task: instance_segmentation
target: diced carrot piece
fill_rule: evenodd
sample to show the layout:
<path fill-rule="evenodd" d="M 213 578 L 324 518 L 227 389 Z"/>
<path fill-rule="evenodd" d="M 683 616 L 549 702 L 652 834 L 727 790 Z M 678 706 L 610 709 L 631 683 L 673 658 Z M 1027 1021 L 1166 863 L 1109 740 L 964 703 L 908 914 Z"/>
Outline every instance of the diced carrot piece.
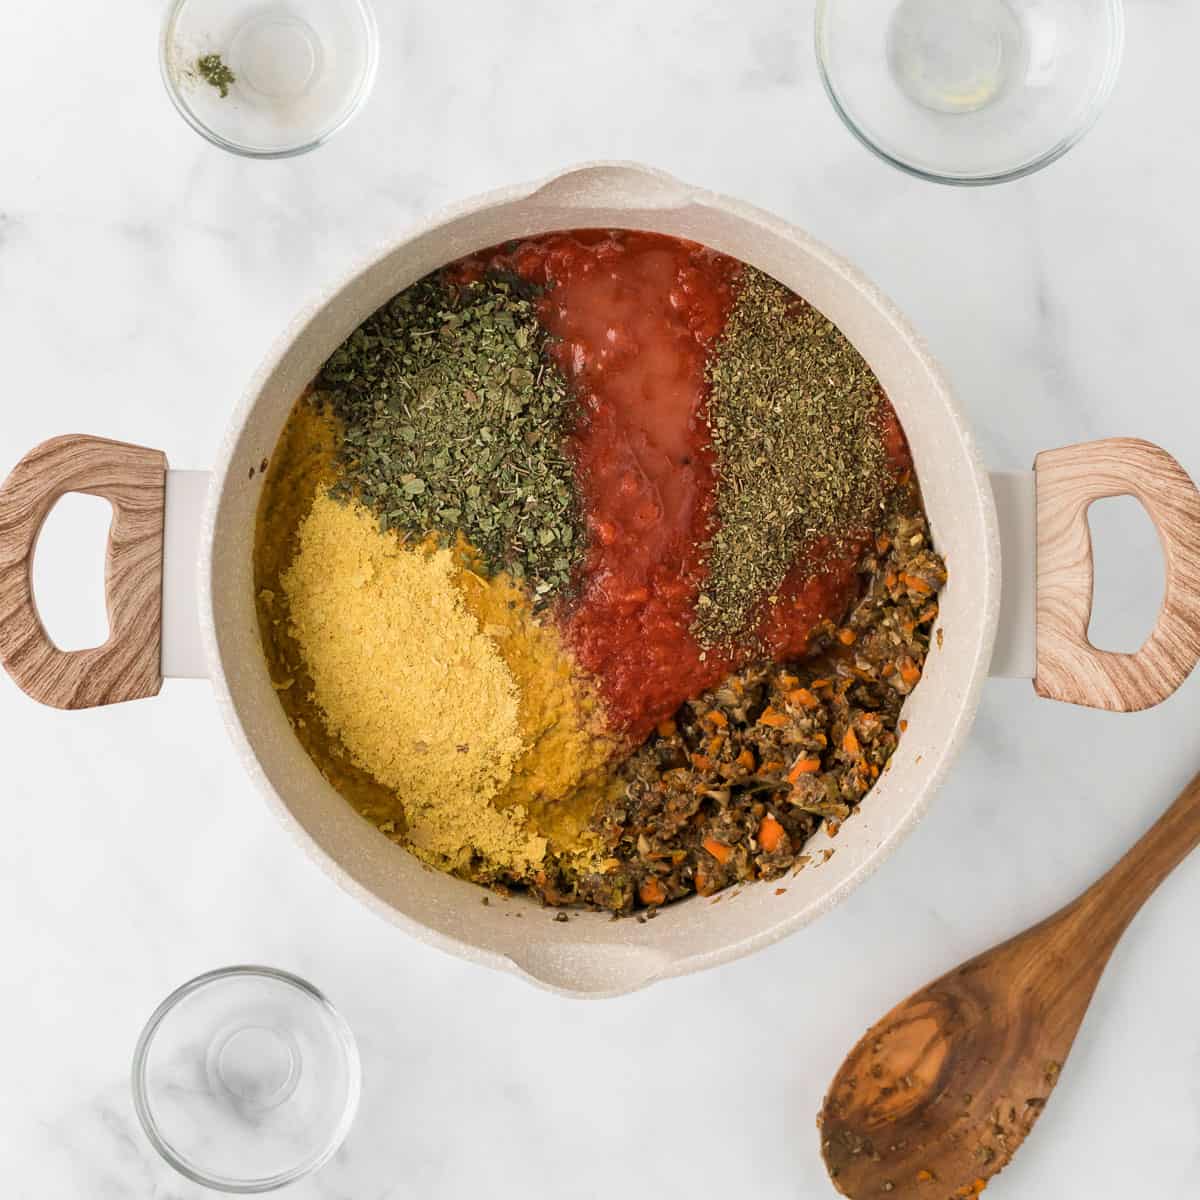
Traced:
<path fill-rule="evenodd" d="M 935 1176 L 933 1172 L 927 1169 L 922 1169 L 918 1171 L 916 1176 L 917 1182 L 922 1183 L 930 1182 L 934 1180 Z"/>
<path fill-rule="evenodd" d="M 801 687 L 787 693 L 786 697 L 789 702 L 805 709 L 812 709 L 820 706 L 820 702 L 808 688 Z"/>
<path fill-rule="evenodd" d="M 728 719 L 724 713 L 717 709 L 713 709 L 705 714 L 704 720 L 719 728 L 725 728 L 728 724 Z"/>
<path fill-rule="evenodd" d="M 911 659 L 905 659 L 900 665 L 900 671 L 903 681 L 908 685 L 913 686 L 920 680 L 921 674 L 920 670 Z"/>
<path fill-rule="evenodd" d="M 733 852 L 731 847 L 710 836 L 703 840 L 702 845 L 705 850 L 721 864 L 725 864 L 732 858 Z"/>
<path fill-rule="evenodd" d="M 908 723 L 907 719 L 901 719 L 898 724 L 899 731 L 902 733 L 906 732 L 908 727 Z"/>
<path fill-rule="evenodd" d="M 821 769 L 821 760 L 816 757 L 810 757 L 802 755 L 796 759 L 787 775 L 787 779 L 789 783 L 795 784 L 802 775 L 816 773 Z"/>
<path fill-rule="evenodd" d="M 674 736 L 677 731 L 677 727 L 674 720 L 668 719 L 660 722 L 657 727 L 657 731 L 660 736 L 665 738 Z"/>
<path fill-rule="evenodd" d="M 848 728 L 844 736 L 842 743 L 843 748 L 848 754 L 857 755 L 862 751 L 859 742 L 853 728 Z"/>
<path fill-rule="evenodd" d="M 702 771 L 710 770 L 713 764 L 711 759 L 703 754 L 693 753 L 690 757 L 692 763 L 695 768 Z"/>
<path fill-rule="evenodd" d="M 754 756 L 752 752 L 749 748 L 744 748 L 738 755 L 736 760 L 737 764 L 749 770 L 753 770 L 755 766 Z"/>
<path fill-rule="evenodd" d="M 784 763 L 777 760 L 768 760 L 761 765 L 760 774 L 768 774 L 782 770 Z"/>
<path fill-rule="evenodd" d="M 848 646 L 852 645 L 857 640 L 857 636 L 855 632 L 848 628 L 843 628 L 838 632 L 837 637 L 842 644 Z"/>
<path fill-rule="evenodd" d="M 779 728 L 788 725 L 788 719 L 785 715 L 778 712 L 772 707 L 768 706 L 758 719 L 758 723 L 773 728 Z"/>
<path fill-rule="evenodd" d="M 661 905 L 667 900 L 666 893 L 661 883 L 656 878 L 648 878 L 641 883 L 639 890 L 639 896 L 643 903 L 649 906 Z"/>
<path fill-rule="evenodd" d="M 925 581 L 919 577 L 905 572 L 900 575 L 900 580 L 908 590 L 916 592 L 921 595 L 925 595 L 932 592 L 932 587 Z"/>
<path fill-rule="evenodd" d="M 762 849 L 768 853 L 775 853 L 781 846 L 786 835 L 784 828 L 780 822 L 768 813 L 762 820 L 758 830 L 757 839 Z"/>

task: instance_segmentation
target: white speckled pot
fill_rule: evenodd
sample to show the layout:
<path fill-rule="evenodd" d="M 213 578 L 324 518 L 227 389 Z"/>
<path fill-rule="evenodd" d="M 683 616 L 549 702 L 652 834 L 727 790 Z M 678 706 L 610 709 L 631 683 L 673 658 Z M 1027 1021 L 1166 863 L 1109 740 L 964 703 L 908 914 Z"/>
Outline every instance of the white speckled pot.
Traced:
<path fill-rule="evenodd" d="M 403 929 L 464 958 L 518 974 L 567 995 L 611 996 L 741 957 L 800 928 L 832 908 L 878 866 L 921 817 L 970 729 L 1001 621 L 1001 542 L 993 485 L 1002 506 L 1007 562 L 1004 630 L 993 665 L 1000 673 L 1032 676 L 1034 669 L 1034 475 L 989 478 L 946 381 L 907 322 L 855 268 L 802 232 L 747 205 L 688 187 L 660 173 L 628 164 L 598 164 L 480 197 L 437 216 L 373 260 L 302 313 L 270 354 L 238 407 L 213 474 L 167 471 L 161 665 L 164 675 L 208 675 L 239 755 L 285 827 L 323 869 L 380 915 Z M 950 565 L 950 580 L 940 600 L 944 645 L 930 654 L 924 679 L 905 705 L 908 728 L 890 767 L 834 841 L 821 831 L 807 847 L 813 861 L 778 894 L 776 882 L 745 886 L 713 899 L 693 898 L 662 910 L 654 922 L 612 921 L 604 914 L 581 913 L 559 924 L 527 897 L 483 906 L 478 887 L 429 870 L 359 817 L 332 789 L 297 742 L 271 686 L 259 641 L 253 596 L 251 551 L 263 460 L 270 457 L 290 407 L 327 357 L 358 324 L 399 290 L 452 259 L 499 242 L 555 230 L 598 226 L 645 229 L 695 240 L 761 268 L 809 300 L 841 328 L 869 361 L 891 399 L 910 441 L 937 545 Z M 0 656 L 17 680 L 40 699 L 70 707 L 98 700 L 56 697 L 20 678 L 21 648 L 5 642 L 0 619 Z M 0 618 L 8 569 L 0 557 Z M 0 493 L 12 495 L 20 466 Z"/>
<path fill-rule="evenodd" d="M 418 936 L 471 959 L 524 974 L 542 984 L 571 994 L 612 995 L 634 990 L 654 980 L 714 966 L 773 942 L 829 910 L 871 873 L 919 819 L 970 728 L 990 659 L 1000 605 L 1000 549 L 992 494 L 971 433 L 940 371 L 904 319 L 855 268 L 794 227 L 738 202 L 686 187 L 662 174 L 631 166 L 599 165 L 481 197 L 433 219 L 311 307 L 287 332 L 252 383 L 232 423 L 211 488 L 201 572 L 201 619 L 218 699 L 242 759 L 285 824 L 325 870 L 382 915 Z M 271 687 L 259 643 L 251 582 L 251 549 L 260 478 L 248 479 L 248 467 L 271 455 L 286 415 L 325 359 L 360 322 L 399 290 L 448 261 L 492 244 L 543 232 L 591 226 L 630 227 L 691 238 L 767 271 L 823 311 L 853 341 L 877 373 L 909 437 L 937 544 L 953 569 L 941 603 L 946 650 L 934 653 L 905 713 L 910 726 L 889 770 L 834 841 L 821 832 L 808 846 L 815 863 L 788 881 L 784 896 L 771 883 L 727 894 L 718 903 L 697 898 L 663 909 L 654 922 L 612 921 L 604 914 L 582 914 L 560 924 L 526 897 L 483 907 L 478 887 L 428 870 L 358 817 L 325 781 L 296 740 Z M 525 908 L 525 920 L 512 919 L 515 907 Z"/>

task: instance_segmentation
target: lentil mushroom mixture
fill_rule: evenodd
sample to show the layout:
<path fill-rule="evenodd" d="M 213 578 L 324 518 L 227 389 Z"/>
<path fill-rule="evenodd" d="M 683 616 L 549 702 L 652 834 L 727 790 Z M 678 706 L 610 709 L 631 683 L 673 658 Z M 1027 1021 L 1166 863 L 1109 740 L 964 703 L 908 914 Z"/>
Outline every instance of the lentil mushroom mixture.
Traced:
<path fill-rule="evenodd" d="M 925 669 L 947 572 L 933 545 L 903 432 L 874 374 L 834 325 L 767 275 L 691 242 L 630 231 L 585 230 L 528 239 L 455 262 L 402 292 L 346 339 L 299 402 L 265 478 L 254 554 L 259 620 L 272 681 L 299 739 L 331 784 L 386 836 L 439 868 L 499 889 L 527 888 L 549 906 L 580 905 L 626 914 L 748 881 L 774 879 L 805 863 L 804 845 L 823 822 L 835 833 L 881 776 L 903 733 L 902 705 Z M 434 630 L 413 605 L 449 614 Z M 407 764 L 433 753 L 443 758 L 414 775 Z"/>

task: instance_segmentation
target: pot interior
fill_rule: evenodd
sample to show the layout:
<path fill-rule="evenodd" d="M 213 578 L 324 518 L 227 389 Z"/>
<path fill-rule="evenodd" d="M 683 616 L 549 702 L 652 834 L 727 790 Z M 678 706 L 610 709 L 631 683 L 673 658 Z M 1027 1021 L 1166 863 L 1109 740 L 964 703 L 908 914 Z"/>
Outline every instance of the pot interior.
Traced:
<path fill-rule="evenodd" d="M 725 961 L 769 942 L 828 910 L 873 869 L 916 820 L 969 728 L 991 651 L 999 603 L 999 548 L 991 493 L 967 428 L 939 371 L 902 318 L 854 269 L 798 230 L 738 203 L 693 190 L 656 173 L 621 165 L 582 168 L 539 185 L 482 198 L 450 213 L 383 254 L 300 318 L 259 373 L 233 424 L 213 483 L 208 602 L 202 605 L 216 662 L 216 689 L 243 757 L 292 832 L 334 877 L 395 923 L 458 954 L 525 973 L 543 985 L 577 994 L 615 994 L 672 975 Z M 367 315 L 415 280 L 458 257 L 500 242 L 557 230 L 597 226 L 643 229 L 695 240 L 770 273 L 820 310 L 846 334 L 878 375 L 908 435 L 937 547 L 951 572 L 941 599 L 942 645 L 932 647 L 923 679 L 904 707 L 908 728 L 889 768 L 833 840 L 822 830 L 805 848 L 812 861 L 797 874 L 667 906 L 651 921 L 611 920 L 606 913 L 574 913 L 563 923 L 526 896 L 482 904 L 482 889 L 428 868 L 370 826 L 326 782 L 295 738 L 272 689 L 259 639 L 253 595 L 252 546 L 263 459 L 269 459 L 289 410 L 331 352 Z"/>

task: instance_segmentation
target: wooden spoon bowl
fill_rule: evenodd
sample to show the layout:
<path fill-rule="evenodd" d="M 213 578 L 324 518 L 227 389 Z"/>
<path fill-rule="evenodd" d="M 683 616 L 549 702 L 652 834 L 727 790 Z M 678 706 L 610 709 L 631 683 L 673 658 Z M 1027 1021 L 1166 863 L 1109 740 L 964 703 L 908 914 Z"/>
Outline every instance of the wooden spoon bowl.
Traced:
<path fill-rule="evenodd" d="M 1042 923 L 964 964 L 912 995 L 875 1024 L 853 1049 L 834 1078 L 818 1120 L 825 1162 L 837 1190 L 855 1200 L 887 1194 L 941 1200 L 974 1196 L 1009 1162 L 1032 1128 L 1052 1092 L 1106 964 L 1128 923 L 1171 870 L 1200 842 L 1200 779 L 1198 775 L 1154 827 L 1101 879 L 1073 903 Z"/>

